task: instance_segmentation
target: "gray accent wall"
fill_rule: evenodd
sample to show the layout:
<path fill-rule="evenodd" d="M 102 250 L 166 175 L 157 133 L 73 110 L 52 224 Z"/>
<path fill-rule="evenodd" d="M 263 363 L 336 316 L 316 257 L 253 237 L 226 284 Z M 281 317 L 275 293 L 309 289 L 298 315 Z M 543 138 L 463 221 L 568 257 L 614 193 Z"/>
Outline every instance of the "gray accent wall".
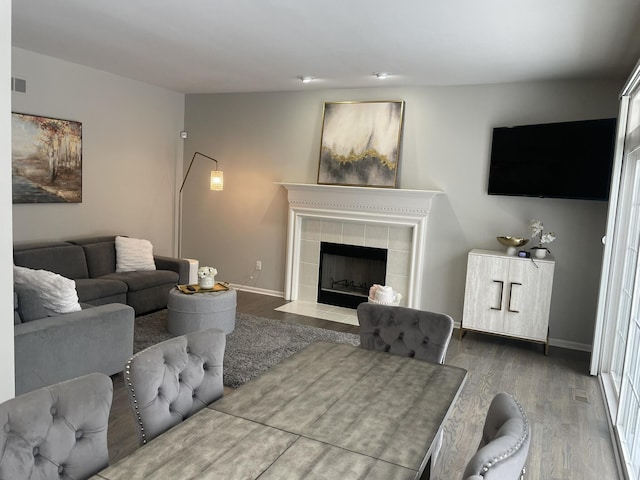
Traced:
<path fill-rule="evenodd" d="M 401 188 L 442 190 L 444 194 L 436 198 L 429 227 L 422 308 L 449 314 L 458 322 L 462 314 L 467 252 L 473 248 L 502 249 L 494 237 L 501 235 L 528 235 L 528 220 L 538 218 L 559 237 L 549 246 L 557 261 L 550 319 L 550 336 L 554 345 L 589 350 L 593 335 L 607 208 L 606 202 L 490 196 L 486 192 L 492 127 L 617 116 L 621 81 L 583 82 L 547 82 L 478 86 L 333 90 L 311 90 L 304 92 L 234 94 L 190 94 L 186 96 L 185 128 L 190 135 L 185 142 L 184 160 L 186 164 L 196 150 L 218 159 L 225 176 L 224 192 L 208 191 L 208 162 L 197 162 L 184 190 L 183 256 L 200 259 L 200 264 L 217 267 L 219 278 L 253 290 L 283 293 L 287 219 L 286 190 L 273 182 L 316 183 L 324 101 L 402 100 L 406 101 L 399 181 Z M 255 260 L 262 260 L 262 271 L 254 272 Z"/>

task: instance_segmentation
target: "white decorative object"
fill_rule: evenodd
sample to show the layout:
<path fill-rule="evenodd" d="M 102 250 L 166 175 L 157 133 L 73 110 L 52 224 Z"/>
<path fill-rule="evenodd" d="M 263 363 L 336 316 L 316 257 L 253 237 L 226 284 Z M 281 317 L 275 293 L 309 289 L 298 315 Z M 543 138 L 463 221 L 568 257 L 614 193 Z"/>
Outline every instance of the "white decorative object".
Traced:
<path fill-rule="evenodd" d="M 188 284 L 190 285 L 197 284 L 198 282 L 198 274 L 197 276 L 199 265 L 199 261 L 196 259 L 186 259 L 189 263 L 189 271 Z"/>
<path fill-rule="evenodd" d="M 14 282 L 17 284 L 31 287 L 36 291 L 42 302 L 43 307 L 52 315 L 63 313 L 67 313 L 81 310 L 78 300 L 75 281 L 62 276 L 53 272 L 42 270 L 35 270 L 14 265 Z"/>
<path fill-rule="evenodd" d="M 141 239 L 118 236 L 115 238 L 116 260 L 116 272 L 156 270 L 155 262 L 153 256 L 153 247 L 150 241 Z"/>
<path fill-rule="evenodd" d="M 537 247 L 533 249 L 534 253 L 534 256 L 539 259 L 542 259 L 546 257 L 548 250 L 545 248 L 544 248 Z"/>
<path fill-rule="evenodd" d="M 544 226 L 541 220 L 535 220 L 530 220 L 529 225 L 531 229 L 531 233 L 532 241 L 537 235 L 539 238 L 538 248 L 543 248 L 542 245 L 553 242 L 556 238 L 555 232 L 550 232 L 544 233 Z"/>
<path fill-rule="evenodd" d="M 215 275 L 217 275 L 217 269 L 209 266 L 203 266 L 198 269 L 198 282 L 200 287 L 204 289 L 212 289 L 215 284 Z"/>
<path fill-rule="evenodd" d="M 539 259 L 542 259 L 546 257 L 547 253 L 550 253 L 548 249 L 543 245 L 553 242 L 556 238 L 555 232 L 550 232 L 544 233 L 544 228 L 543 223 L 539 220 L 535 220 L 530 220 L 529 224 L 531 231 L 532 241 L 537 235 L 539 238 L 538 245 L 532 248 L 532 252 L 535 257 Z"/>
<path fill-rule="evenodd" d="M 398 306 L 403 296 L 400 293 L 394 292 L 393 288 L 389 286 L 382 286 L 375 283 L 370 289 L 368 297 L 369 303 L 373 303 L 385 305 L 391 305 Z"/>

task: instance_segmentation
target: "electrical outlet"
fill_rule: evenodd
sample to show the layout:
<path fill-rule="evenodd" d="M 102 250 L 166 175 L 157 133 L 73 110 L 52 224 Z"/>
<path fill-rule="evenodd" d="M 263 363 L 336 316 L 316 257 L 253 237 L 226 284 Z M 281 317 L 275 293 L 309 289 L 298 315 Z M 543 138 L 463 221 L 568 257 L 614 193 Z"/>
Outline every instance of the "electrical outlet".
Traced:
<path fill-rule="evenodd" d="M 261 271 L 262 267 L 262 262 L 259 260 L 256 261 L 255 270 L 260 271 Z"/>

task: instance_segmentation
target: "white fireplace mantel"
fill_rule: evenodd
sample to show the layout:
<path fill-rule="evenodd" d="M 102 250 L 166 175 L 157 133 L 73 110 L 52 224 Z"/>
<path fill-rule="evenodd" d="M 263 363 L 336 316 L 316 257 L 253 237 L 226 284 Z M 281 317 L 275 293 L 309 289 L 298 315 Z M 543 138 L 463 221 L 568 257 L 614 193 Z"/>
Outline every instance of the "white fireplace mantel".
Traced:
<path fill-rule="evenodd" d="M 355 211 L 361 214 L 371 213 L 378 214 L 392 214 L 426 216 L 430 213 L 433 197 L 443 192 L 437 191 L 385 188 L 346 186 L 292 183 L 278 183 L 288 190 L 289 207 L 347 211 Z"/>
<path fill-rule="evenodd" d="M 344 222 L 403 227 L 410 227 L 412 231 L 411 261 L 408 274 L 410 283 L 405 297 L 407 307 L 420 308 L 424 260 L 427 229 L 427 222 L 435 196 L 444 192 L 437 191 L 328 185 L 277 182 L 287 189 L 289 208 L 287 243 L 287 256 L 285 278 L 285 300 L 298 300 L 298 288 L 300 264 L 301 232 L 302 219 L 311 219 Z"/>

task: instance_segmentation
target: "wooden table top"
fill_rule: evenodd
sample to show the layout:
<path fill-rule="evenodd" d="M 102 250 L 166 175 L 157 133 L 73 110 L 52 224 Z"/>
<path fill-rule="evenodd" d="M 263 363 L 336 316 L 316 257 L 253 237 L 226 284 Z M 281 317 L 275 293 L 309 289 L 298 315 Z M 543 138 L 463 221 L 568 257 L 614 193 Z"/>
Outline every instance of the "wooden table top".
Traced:
<path fill-rule="evenodd" d="M 254 380 L 240 387 L 232 394 L 217 401 L 115 464 L 99 473 L 96 479 L 120 480 L 181 478 L 186 479 L 283 479 L 325 478 L 330 479 L 418 479 L 431 455 L 436 438 L 466 379 L 466 371 L 456 367 L 434 364 L 342 344 L 318 342 L 285 360 Z"/>

